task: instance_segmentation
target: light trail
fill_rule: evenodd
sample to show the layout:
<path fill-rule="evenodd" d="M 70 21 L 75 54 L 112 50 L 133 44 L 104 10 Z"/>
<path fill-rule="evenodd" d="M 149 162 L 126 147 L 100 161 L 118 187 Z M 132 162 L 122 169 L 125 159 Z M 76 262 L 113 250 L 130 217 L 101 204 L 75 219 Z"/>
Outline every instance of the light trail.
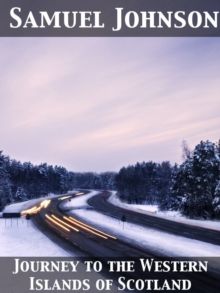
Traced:
<path fill-rule="evenodd" d="M 93 230 L 98 232 L 108 237 L 113 239 L 117 239 L 117 238 L 113 236 L 99 230 L 95 228 L 93 228 L 93 227 L 79 221 L 71 217 L 69 217 L 69 218 L 78 223 Z"/>
<path fill-rule="evenodd" d="M 40 206 L 38 207 L 34 210 L 34 214 L 38 213 L 39 211 L 40 213 L 41 207 Z"/>
<path fill-rule="evenodd" d="M 50 221 L 54 223 L 65 230 L 69 232 L 70 232 L 70 230 L 55 220 L 50 217 L 50 216 L 46 214 L 45 217 L 50 220 Z"/>
<path fill-rule="evenodd" d="M 35 214 L 41 211 L 42 208 L 47 208 L 51 201 L 52 200 L 45 200 L 41 202 L 39 206 L 35 206 L 29 209 L 25 210 L 21 212 L 21 215 L 24 216 L 28 214 L 31 215 L 31 214 Z"/>
<path fill-rule="evenodd" d="M 83 229 L 90 232 L 91 233 L 100 237 L 107 240 L 108 238 L 105 236 L 101 234 L 96 232 L 91 229 L 84 226 L 83 223 L 74 221 L 74 218 L 72 221 L 72 218 L 68 218 L 64 216 L 63 218 L 72 223 L 76 225 L 77 226 L 78 226 Z"/>
<path fill-rule="evenodd" d="M 43 208 L 47 208 L 51 201 L 52 200 L 47 200 L 49 199 L 45 200 L 40 203 L 40 207 Z"/>
<path fill-rule="evenodd" d="M 73 196 L 66 196 L 58 198 L 58 200 L 64 200 L 69 198 Z"/>
<path fill-rule="evenodd" d="M 72 226 L 61 220 L 57 217 L 54 215 L 52 215 L 52 217 L 61 223 L 74 230 L 77 232 L 78 232 L 80 231 L 76 228 Z"/>
<path fill-rule="evenodd" d="M 77 196 L 81 195 L 85 195 L 84 194 L 83 192 L 80 192 L 75 194 Z"/>
<path fill-rule="evenodd" d="M 38 212 L 38 208 L 40 207 L 35 206 L 27 210 L 22 211 L 21 214 L 23 216 L 27 215 L 28 214 L 34 214 Z"/>

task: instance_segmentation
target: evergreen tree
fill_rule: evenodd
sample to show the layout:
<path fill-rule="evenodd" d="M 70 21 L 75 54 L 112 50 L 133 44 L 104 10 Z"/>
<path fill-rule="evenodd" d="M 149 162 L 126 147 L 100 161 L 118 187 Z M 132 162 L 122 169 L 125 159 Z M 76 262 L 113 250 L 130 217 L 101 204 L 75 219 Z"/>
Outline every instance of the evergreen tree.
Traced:
<path fill-rule="evenodd" d="M 0 210 L 2 210 L 5 206 L 13 201 L 11 191 L 11 183 L 8 172 L 7 171 L 8 158 L 3 155 L 1 150 L 0 153 Z"/>
<path fill-rule="evenodd" d="M 160 165 L 151 161 L 147 162 L 138 163 L 134 166 L 123 167 L 116 176 L 115 179 L 116 188 L 118 192 L 120 199 L 129 203 L 144 204 L 157 204 L 161 202 L 162 198 L 169 195 L 170 191 L 171 183 L 171 177 L 172 167 L 169 162 L 163 162 Z"/>
<path fill-rule="evenodd" d="M 216 153 L 216 149 L 215 144 L 208 141 L 205 142 L 201 141 L 196 147 L 191 157 L 187 158 L 185 162 L 180 166 L 179 170 L 175 176 L 173 185 L 172 190 L 173 195 L 177 196 L 182 198 L 180 208 L 183 214 L 191 218 L 202 218 L 206 219 L 215 217 L 216 213 L 213 205 L 213 201 L 215 197 L 216 188 L 218 183 L 219 173 L 219 159 Z"/>

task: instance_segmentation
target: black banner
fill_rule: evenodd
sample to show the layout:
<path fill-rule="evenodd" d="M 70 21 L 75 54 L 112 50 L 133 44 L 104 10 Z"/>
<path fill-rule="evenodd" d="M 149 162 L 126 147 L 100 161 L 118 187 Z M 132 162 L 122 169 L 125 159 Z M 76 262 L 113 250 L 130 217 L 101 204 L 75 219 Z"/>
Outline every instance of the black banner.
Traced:
<path fill-rule="evenodd" d="M 0 258 L 0 280 L 1 292 L 8 293 L 12 292 L 17 293 L 61 291 L 70 292 L 84 292 L 82 291 L 93 292 L 103 291 L 112 292 L 128 292 L 153 291 L 157 292 L 165 290 L 169 292 L 174 291 L 180 292 L 185 291 L 193 293 L 219 293 L 220 288 L 219 279 L 219 258 L 170 258 L 166 259 L 148 258 L 107 258 L 103 259 L 91 258 L 50 258 L 34 257 L 30 258 L 18 257 L 10 258 Z"/>
<path fill-rule="evenodd" d="M 219 22 L 220 16 L 220 0 L 112 0 L 8 0 L 0 0 L 0 36 L 25 37 L 51 36 L 76 37 L 162 37 L 175 37 L 179 36 L 186 37 L 216 37 L 220 36 L 220 26 Z"/>

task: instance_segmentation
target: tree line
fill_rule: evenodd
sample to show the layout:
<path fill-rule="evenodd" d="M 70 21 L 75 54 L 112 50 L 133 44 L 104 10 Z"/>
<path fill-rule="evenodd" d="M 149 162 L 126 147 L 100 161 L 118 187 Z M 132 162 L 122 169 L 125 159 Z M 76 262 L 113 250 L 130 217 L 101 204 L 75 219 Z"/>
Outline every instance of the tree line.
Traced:
<path fill-rule="evenodd" d="M 61 166 L 52 166 L 45 163 L 38 165 L 34 165 L 29 162 L 22 163 L 4 155 L 0 150 L 0 211 L 8 204 L 40 197 L 51 193 L 60 194 L 77 188 L 86 189 L 100 189 L 117 190 L 119 198 L 123 201 L 128 203 L 143 204 L 157 204 L 160 210 L 178 210 L 184 215 L 190 218 L 202 218 L 207 219 L 220 218 L 220 140 L 217 144 L 209 141 L 201 141 L 192 152 L 189 149 L 187 144 L 184 140 L 182 146 L 183 154 L 182 152 L 183 163 L 179 165 L 171 165 L 169 161 L 157 163 L 151 161 L 147 162 L 137 163 L 126 167 L 122 167 L 118 173 L 112 172 L 104 172 L 99 174 L 94 172 L 72 172 Z"/>
<path fill-rule="evenodd" d="M 182 145 L 183 152 L 182 156 L 184 160 L 182 164 L 178 166 L 176 163 L 173 167 L 169 162 L 156 163 L 152 162 L 145 162 L 130 166 L 121 168 L 115 179 L 118 194 L 121 200 L 129 203 L 150 204 L 157 204 L 160 210 L 178 210 L 184 215 L 190 218 L 200 218 L 207 219 L 220 218 L 220 141 L 216 144 L 209 141 L 202 141 L 197 145 L 193 151 L 190 151 L 185 140 Z"/>
<path fill-rule="evenodd" d="M 29 162 L 22 163 L 19 161 L 12 159 L 8 156 L 3 155 L 3 151 L 0 151 L 0 211 L 8 204 L 41 197 L 46 195 L 49 193 L 60 194 L 77 188 L 86 189 L 107 189 L 114 190 L 115 188 L 114 182 L 115 172 L 105 172 L 98 174 L 94 172 L 86 172 L 82 173 L 69 171 L 65 168 L 61 166 L 56 166 L 48 165 L 45 163 L 38 165 L 34 165 Z"/>

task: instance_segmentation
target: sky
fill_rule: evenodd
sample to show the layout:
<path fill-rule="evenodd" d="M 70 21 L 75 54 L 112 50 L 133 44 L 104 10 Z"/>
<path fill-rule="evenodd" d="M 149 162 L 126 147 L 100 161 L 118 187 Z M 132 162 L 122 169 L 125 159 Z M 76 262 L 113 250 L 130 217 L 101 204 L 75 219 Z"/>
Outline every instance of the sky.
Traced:
<path fill-rule="evenodd" d="M 181 143 L 184 138 L 192 150 L 201 140 L 217 142 L 220 138 L 220 38 L 0 38 L 0 148 L 4 154 L 22 162 L 29 161 L 35 164 L 45 163 L 64 166 L 70 171 L 93 171 L 97 172 L 117 171 L 124 166 L 150 160 L 157 162 L 167 161 L 181 163 Z"/>

